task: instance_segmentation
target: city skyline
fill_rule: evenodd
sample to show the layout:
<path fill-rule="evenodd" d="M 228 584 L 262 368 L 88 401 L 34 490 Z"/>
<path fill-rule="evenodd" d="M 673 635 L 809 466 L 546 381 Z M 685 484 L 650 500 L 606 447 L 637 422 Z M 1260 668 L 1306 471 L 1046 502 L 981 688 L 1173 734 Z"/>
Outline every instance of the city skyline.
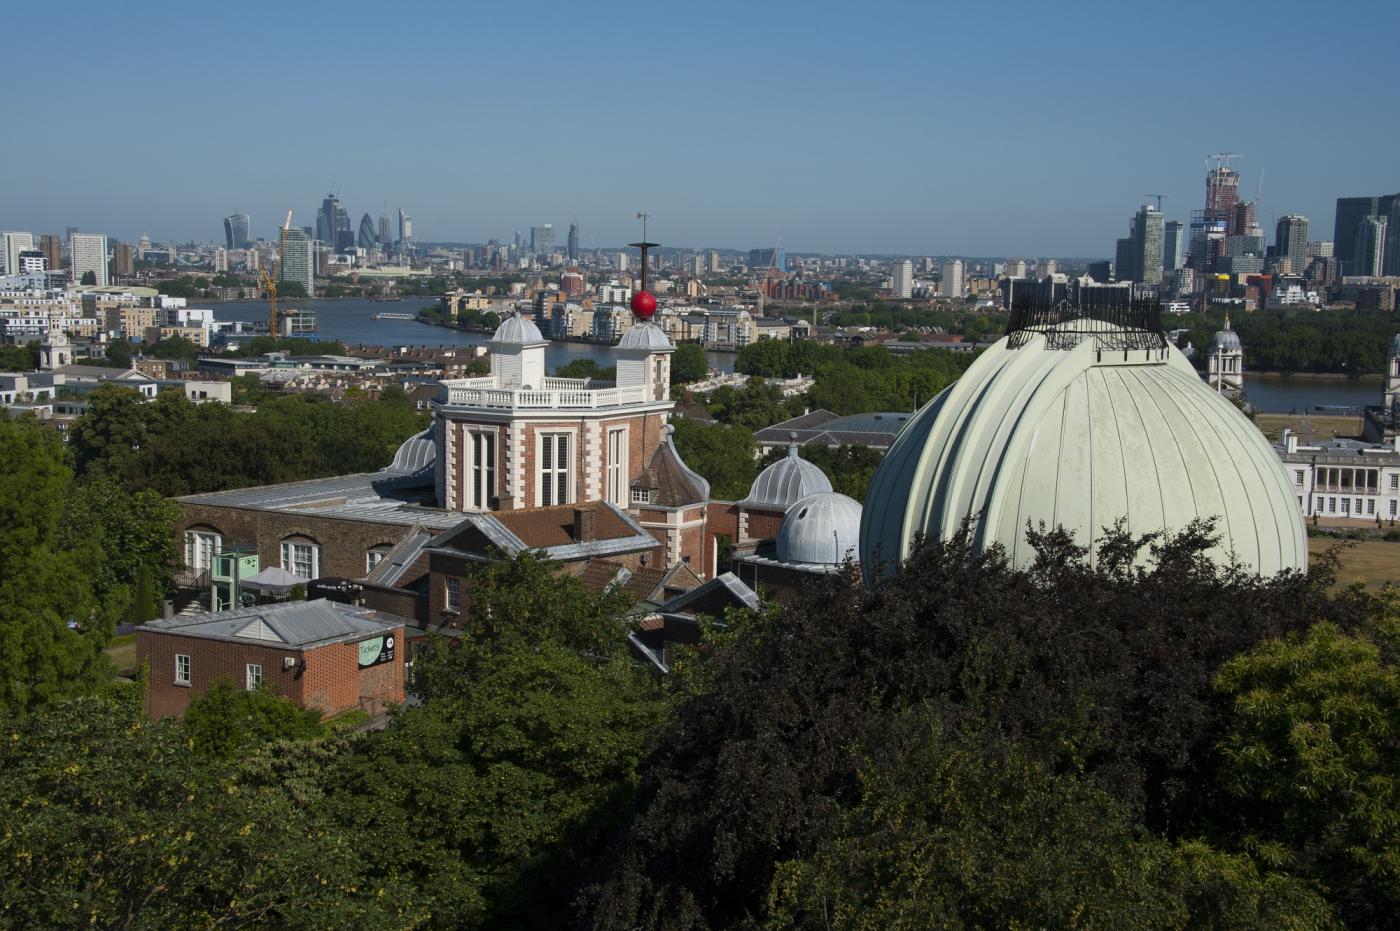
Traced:
<path fill-rule="evenodd" d="M 318 197 L 331 183 L 355 214 L 397 203 L 413 215 L 418 241 L 480 242 L 544 222 L 562 230 L 578 215 L 584 250 L 634 239 L 632 211 L 654 215 L 653 238 L 677 246 L 760 247 L 783 232 L 790 252 L 921 254 L 1105 256 L 1124 220 L 1152 191 L 1165 193 L 1164 217 L 1184 221 L 1200 204 L 1204 155 L 1223 150 L 1243 151 L 1241 195 L 1251 197 L 1267 169 L 1259 222 L 1300 213 L 1325 237 L 1335 198 L 1396 189 L 1392 152 L 1400 130 L 1377 117 L 1387 101 L 1341 93 L 1325 82 L 1301 82 L 1290 95 L 1272 94 L 1243 68 L 1232 96 L 1249 102 L 1203 120 L 1200 104 L 1221 92 L 1220 50 L 1198 40 L 1207 11 L 1216 35 L 1245 34 L 1264 57 L 1293 43 L 1302 5 L 1181 6 L 1141 35 L 1121 29 L 1121 8 L 1099 4 L 1069 12 L 1013 3 L 994 18 L 897 4 L 831 27 L 830 9 L 793 11 L 720 4 L 696 20 L 651 5 L 606 16 L 564 5 L 465 12 L 449 5 L 421 4 L 366 31 L 353 3 L 334 17 L 278 6 L 279 30 L 261 30 L 263 6 L 191 11 L 81 5 L 89 22 L 63 68 L 51 68 L 45 42 L 15 49 L 16 70 L 50 75 L 54 105 L 32 113 L 32 145 L 15 148 L 12 171 L 27 179 L 0 198 L 0 228 L 41 231 L 72 225 L 131 241 L 147 230 L 172 239 L 218 240 L 219 219 L 237 211 L 253 216 L 253 235 L 267 238 L 290 207 L 298 225 L 314 225 Z M 396 77 L 358 87 L 354 142 L 337 149 L 306 129 L 301 108 L 260 109 L 257 131 L 237 136 L 191 131 L 172 150 L 168 133 L 149 134 L 121 110 L 75 108 L 92 84 L 150 80 L 146 64 L 198 43 L 206 60 L 244 60 L 236 100 L 277 99 L 288 63 L 314 45 L 344 56 L 392 54 Z M 509 92 L 462 97 L 454 46 L 471 34 L 474 75 L 499 81 Z M 174 112 L 207 112 L 209 82 L 164 84 L 162 103 Z M 1311 33 L 1314 60 L 1345 60 L 1353 48 L 1345 30 Z M 100 160 L 63 141 L 76 127 L 111 141 Z M 1370 29 L 1400 26 L 1400 14 L 1391 5 L 1365 3 Z M 1135 80 L 1144 44 L 1163 51 L 1158 80 Z M 583 63 L 583 82 L 528 65 L 533 59 Z M 1289 125 L 1325 107 L 1329 132 L 1293 133 Z M 14 10 L 16 31 L 43 35 L 41 9 Z M 1150 135 L 1137 128 L 1145 115 L 1172 129 Z M 1337 144 L 1349 126 L 1366 145 Z M 622 69 L 596 49 L 619 49 Z M 538 145 L 541 124 L 560 144 Z"/>

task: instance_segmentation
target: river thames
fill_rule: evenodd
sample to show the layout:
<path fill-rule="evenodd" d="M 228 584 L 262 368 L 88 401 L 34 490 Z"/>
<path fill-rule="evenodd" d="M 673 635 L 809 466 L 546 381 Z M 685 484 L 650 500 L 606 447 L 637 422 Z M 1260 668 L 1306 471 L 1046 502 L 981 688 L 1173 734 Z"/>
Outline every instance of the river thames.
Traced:
<path fill-rule="evenodd" d="M 315 310 L 319 327 L 317 338 L 351 345 L 410 346 L 444 346 L 485 345 L 490 334 L 461 331 L 421 323 L 415 320 L 373 320 L 375 313 L 414 313 L 434 302 L 429 298 L 410 298 L 395 302 L 377 302 L 361 299 L 312 299 L 286 302 L 286 306 Z M 1379 375 L 1352 379 L 1340 376 L 1285 376 L 1245 372 L 1246 398 L 1262 411 L 1272 413 L 1311 412 L 1321 407 L 1356 407 L 1381 403 L 1382 383 Z M 546 351 L 546 362 L 550 372 L 579 358 L 590 358 L 606 369 L 614 364 L 610 345 L 552 341 Z M 257 322 L 266 318 L 266 301 L 212 302 L 217 320 Z M 723 372 L 733 372 L 735 353 L 706 352 L 711 368 Z"/>

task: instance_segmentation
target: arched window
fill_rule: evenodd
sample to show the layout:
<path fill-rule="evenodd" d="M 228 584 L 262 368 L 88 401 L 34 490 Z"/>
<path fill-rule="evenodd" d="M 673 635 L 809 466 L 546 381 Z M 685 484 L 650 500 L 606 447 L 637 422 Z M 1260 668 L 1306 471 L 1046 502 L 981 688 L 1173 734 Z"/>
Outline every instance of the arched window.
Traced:
<path fill-rule="evenodd" d="M 185 549 L 184 560 L 186 567 L 197 574 L 213 568 L 214 558 L 222 551 L 222 535 L 218 530 L 205 526 L 199 526 L 185 531 Z"/>
<path fill-rule="evenodd" d="M 281 542 L 281 567 L 292 574 L 305 579 L 310 580 L 318 577 L 320 572 L 320 544 L 312 538 L 302 535 L 294 535 L 286 538 Z"/>

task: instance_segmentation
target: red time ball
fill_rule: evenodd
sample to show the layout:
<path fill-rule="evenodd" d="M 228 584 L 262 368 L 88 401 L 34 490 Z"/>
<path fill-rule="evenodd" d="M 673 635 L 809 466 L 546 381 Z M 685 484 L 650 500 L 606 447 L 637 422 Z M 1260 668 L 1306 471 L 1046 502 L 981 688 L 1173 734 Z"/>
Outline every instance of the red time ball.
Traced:
<path fill-rule="evenodd" d="M 637 292 L 632 296 L 630 304 L 631 309 L 636 316 L 644 320 L 649 319 L 655 312 L 657 308 L 657 299 L 651 292 L 643 290 Z"/>

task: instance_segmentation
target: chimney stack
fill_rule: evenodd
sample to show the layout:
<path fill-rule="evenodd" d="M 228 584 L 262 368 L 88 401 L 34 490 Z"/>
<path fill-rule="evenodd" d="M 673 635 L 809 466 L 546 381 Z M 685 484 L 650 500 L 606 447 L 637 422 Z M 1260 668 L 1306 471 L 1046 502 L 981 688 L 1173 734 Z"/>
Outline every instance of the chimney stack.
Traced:
<path fill-rule="evenodd" d="M 573 532 L 574 540 L 577 543 L 588 543 L 596 540 L 595 513 L 594 509 L 574 508 Z"/>

